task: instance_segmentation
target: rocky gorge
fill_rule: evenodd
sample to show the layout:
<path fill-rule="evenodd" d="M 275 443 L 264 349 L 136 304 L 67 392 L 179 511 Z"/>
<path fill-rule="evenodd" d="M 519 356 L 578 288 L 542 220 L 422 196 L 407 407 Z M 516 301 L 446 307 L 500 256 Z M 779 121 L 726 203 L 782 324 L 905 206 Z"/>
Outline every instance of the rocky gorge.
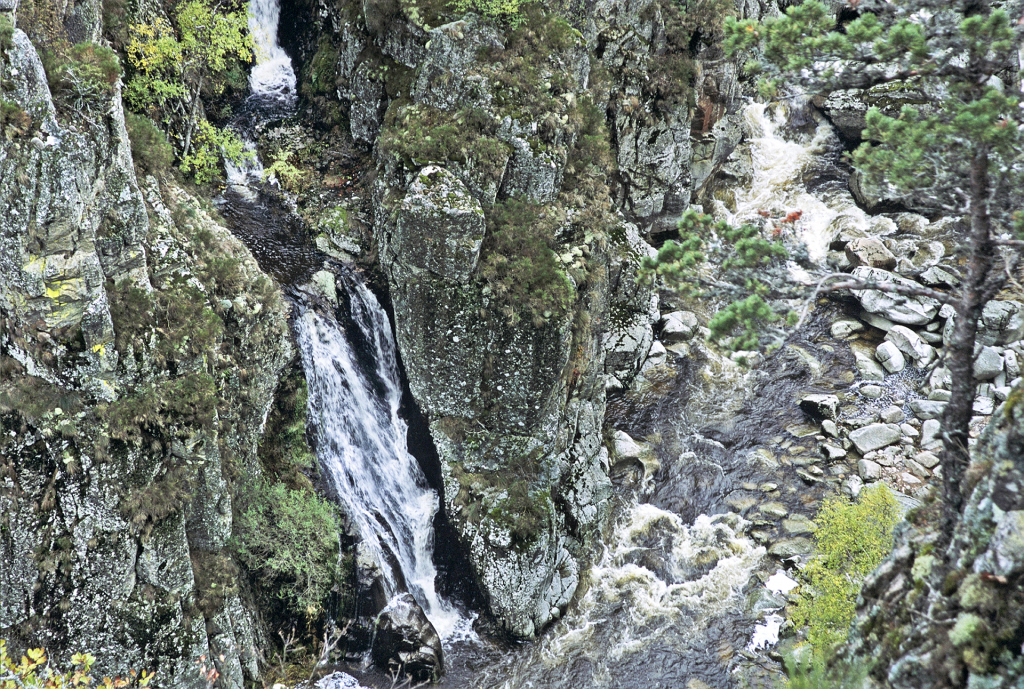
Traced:
<path fill-rule="evenodd" d="M 377 327 L 391 331 L 406 387 L 389 398 L 407 419 L 420 488 L 436 491 L 438 589 L 475 609 L 483 638 L 542 639 L 525 651 L 468 651 L 438 623 L 418 590 L 391 598 L 388 555 L 371 557 L 351 504 L 298 545 L 338 570 L 305 604 L 307 634 L 344 626 L 344 651 L 324 641 L 324 659 L 343 662 L 361 656 L 373 631 L 376 663 L 454 686 L 543 685 L 728 686 L 773 682 L 779 671 L 747 643 L 755 625 L 788 601 L 762 585 L 779 566 L 798 571 L 812 554 L 815 510 L 830 492 L 856 497 L 867 483 L 886 482 L 910 514 L 893 554 L 866 585 L 849 654 L 867 656 L 884 647 L 886 672 L 872 671 L 882 685 L 921 686 L 916 674 L 944 653 L 951 685 L 1009 687 L 1020 681 L 1018 466 L 1022 456 L 1015 404 L 1024 349 L 1024 301 L 1012 289 L 984 307 L 976 361 L 975 457 L 961 528 L 950 547 L 960 573 L 940 582 L 925 518 L 938 476 L 939 417 L 950 392 L 942 359 L 955 319 L 937 303 L 865 290 L 815 304 L 812 316 L 774 354 L 726 353 L 705 342 L 711 306 L 687 300 L 641 278 L 640 264 L 687 206 L 698 203 L 730 222 L 802 211 L 793 231 L 819 265 L 858 275 L 949 290 L 961 279 L 958 221 L 889 206 L 851 177 L 839 155 L 864 126 L 857 93 L 774 110 L 747 104 L 737 65 L 721 56 L 715 2 L 687 12 L 667 1 L 526 4 L 512 25 L 431 2 L 284 2 L 279 39 L 296 64 L 299 108 L 260 120 L 252 130 L 259 159 L 288 161 L 308 176 L 282 197 L 289 220 L 274 239 L 303 246 L 300 271 L 249 236 L 241 202 L 220 200 L 167 174 L 150 174 L 133 159 L 120 82 L 83 102 L 51 87 L 36 46 L 17 28 L 4 51 L 4 97 L 29 117 L 7 126 L 0 160 L 2 307 L 2 440 L 0 635 L 19 647 L 46 646 L 57 659 L 89 648 L 106 674 L 155 666 L 161 686 L 203 686 L 209 662 L 232 688 L 264 678 L 283 619 L 295 618 L 290 575 L 263 571 L 252 553 L 253 514 L 277 521 L 251 486 L 312 502 L 343 494 L 324 463 L 326 405 L 301 355 L 311 348 L 295 323 L 318 311 L 357 319 L 347 270 L 362 273 L 382 298 Z M 102 41 L 104 5 L 87 2 L 58 9 L 72 40 Z M 730 12 L 755 19 L 779 12 L 774 5 L 737 4 Z M 149 21 L 167 10 L 140 2 L 128 8 L 133 21 Z M 493 667 L 473 672 L 458 654 L 491 660 Z M 460 567 L 461 591 L 440 581 Z M 19 27 L 15 2 L 0 8 Z M 375 510 L 381 531 L 398 531 Z M 394 578 L 416 589 L 407 569 Z"/>

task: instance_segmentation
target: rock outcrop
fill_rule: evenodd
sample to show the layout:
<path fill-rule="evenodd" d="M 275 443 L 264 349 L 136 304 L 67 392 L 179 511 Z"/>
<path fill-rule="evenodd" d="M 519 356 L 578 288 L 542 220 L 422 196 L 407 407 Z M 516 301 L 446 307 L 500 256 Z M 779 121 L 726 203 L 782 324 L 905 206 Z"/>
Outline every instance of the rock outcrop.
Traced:
<path fill-rule="evenodd" d="M 859 663 L 872 662 L 872 675 L 882 686 L 909 689 L 923 686 L 1018 687 L 1024 680 L 1021 645 L 1024 628 L 1024 596 L 1021 589 L 1024 576 L 1024 413 L 1019 403 L 1024 392 L 1019 384 L 987 427 L 974 451 L 962 488 L 965 505 L 951 543 L 944 551 L 935 549 L 936 533 L 928 527 L 928 508 L 901 527 L 891 556 L 864 583 L 847 655 Z"/>
<path fill-rule="evenodd" d="M 129 669 L 156 668 L 164 686 L 206 686 L 197 669 L 202 657 L 215 664 L 225 686 L 239 687 L 257 674 L 257 650 L 261 645 L 257 612 L 245 602 L 227 546 L 232 527 L 232 497 L 226 477 L 244 468 L 255 469 L 255 451 L 280 371 L 291 356 L 284 304 L 276 287 L 259 270 L 248 251 L 183 191 L 151 178 L 139 187 L 125 128 L 118 87 L 77 108 L 54 105 L 36 50 L 23 32 L 14 31 L 14 47 L 3 56 L 17 70 L 4 73 L 14 81 L 4 97 L 25 111 L 33 126 L 7 139 L 0 151 L 0 497 L 0 634 L 16 647 L 43 645 L 61 663 L 78 651 L 91 651 L 102 674 L 125 674 Z"/>

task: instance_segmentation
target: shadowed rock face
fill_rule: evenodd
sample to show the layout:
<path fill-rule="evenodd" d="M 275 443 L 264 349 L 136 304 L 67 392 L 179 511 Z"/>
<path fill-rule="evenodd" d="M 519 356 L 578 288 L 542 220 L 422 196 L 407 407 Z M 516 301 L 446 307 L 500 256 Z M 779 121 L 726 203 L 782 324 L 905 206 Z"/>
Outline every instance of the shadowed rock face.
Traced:
<path fill-rule="evenodd" d="M 0 634 L 15 646 L 44 646 L 59 664 L 81 650 L 96 655 L 98 674 L 125 674 L 129 669 L 156 668 L 166 686 L 206 686 L 196 670 L 201 657 L 215 658 L 226 686 L 241 687 L 244 677 L 256 678 L 256 648 L 261 645 L 255 611 L 242 602 L 225 547 L 231 532 L 231 494 L 224 475 L 255 462 L 255 449 L 280 371 L 291 356 L 283 302 L 243 247 L 179 189 L 149 180 L 140 188 L 131 157 L 118 88 L 89 107 L 89 118 L 55 109 L 35 48 L 18 30 L 7 58 L 17 71 L 4 97 L 20 106 L 33 121 L 29 132 L 6 139 L 0 152 L 0 469 Z M 236 286 L 217 285 L 211 265 L 235 265 Z M 190 220 L 174 220 L 169 204 Z M 222 583 L 221 590 L 211 597 L 210 581 Z"/>
<path fill-rule="evenodd" d="M 374 660 L 380 667 L 387 668 L 398 676 L 409 675 L 418 681 L 438 681 L 444 672 L 443 650 L 440 639 L 420 607 L 408 592 L 395 597 L 377 617 L 372 653 Z"/>

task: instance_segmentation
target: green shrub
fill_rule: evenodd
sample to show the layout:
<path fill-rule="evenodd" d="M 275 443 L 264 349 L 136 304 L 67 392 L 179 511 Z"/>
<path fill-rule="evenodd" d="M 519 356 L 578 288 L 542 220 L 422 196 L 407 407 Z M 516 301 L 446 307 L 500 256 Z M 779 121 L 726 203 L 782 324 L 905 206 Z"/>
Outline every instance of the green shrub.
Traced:
<path fill-rule="evenodd" d="M 244 144 L 235 132 L 226 128 L 219 128 L 201 119 L 197 124 L 196 132 L 191 149 L 181 160 L 181 170 L 187 174 L 191 174 L 198 185 L 210 184 L 223 178 L 222 159 L 237 164 L 253 157 L 253 153 L 245 149 Z"/>
<path fill-rule="evenodd" d="M 488 218 L 488 228 L 479 269 L 510 322 L 517 322 L 525 314 L 538 326 L 566 312 L 572 304 L 574 290 L 553 249 L 555 232 L 561 218 L 550 208 L 515 198 L 495 203 Z"/>
<path fill-rule="evenodd" d="M 802 574 L 804 590 L 791 618 L 796 626 L 808 626 L 808 639 L 817 654 L 828 654 L 835 645 L 845 640 L 855 613 L 855 604 L 863 579 L 892 551 L 894 526 L 900 519 L 899 504 L 886 486 L 881 483 L 864 489 L 855 504 L 837 496 L 824 501 L 816 519 L 818 529 L 815 534 L 816 553 Z"/>
<path fill-rule="evenodd" d="M 131 145 L 133 158 L 137 166 L 149 174 L 159 174 L 168 169 L 174 160 L 174 150 L 165 135 L 153 121 L 147 117 L 125 111 L 125 122 Z"/>
<path fill-rule="evenodd" d="M 461 14 L 471 10 L 484 16 L 500 20 L 515 28 L 525 21 L 523 7 L 534 0 L 452 0 L 451 5 L 456 12 Z"/>
<path fill-rule="evenodd" d="M 323 611 L 326 599 L 339 576 L 339 530 L 338 518 L 334 505 L 307 489 L 294 490 L 282 483 L 270 483 L 266 477 L 250 477 L 242 482 L 236 494 L 233 543 L 240 561 L 254 573 L 267 588 L 277 591 L 293 612 L 311 619 Z"/>
<path fill-rule="evenodd" d="M 7 640 L 0 638 L 0 686 L 4 689 L 67 689 L 93 686 L 104 689 L 139 687 L 148 687 L 153 679 L 154 673 L 144 670 L 138 674 L 133 670 L 128 678 L 104 677 L 95 683 L 91 675 L 92 667 L 96 659 L 89 653 L 76 653 L 71 658 L 71 669 L 63 671 L 50 662 L 44 650 L 40 648 L 32 648 L 26 649 L 20 660 L 16 660 L 18 654 L 11 656 L 8 652 Z"/>

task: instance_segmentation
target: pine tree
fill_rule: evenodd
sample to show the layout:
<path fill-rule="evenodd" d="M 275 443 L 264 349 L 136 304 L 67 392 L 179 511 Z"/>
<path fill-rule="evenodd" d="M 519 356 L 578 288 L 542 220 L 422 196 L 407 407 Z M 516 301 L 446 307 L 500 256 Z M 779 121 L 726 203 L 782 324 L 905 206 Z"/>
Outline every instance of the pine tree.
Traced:
<path fill-rule="evenodd" d="M 869 284 L 845 274 L 824 276 L 816 291 L 869 288 L 937 299 L 955 309 L 955 328 L 943 361 L 951 376 L 951 396 L 942 417 L 943 533 L 949 538 L 963 504 L 959 481 L 968 462 L 968 433 L 976 387 L 973 368 L 976 335 L 983 308 L 1014 278 L 1023 241 L 1014 238 L 1024 227 L 1021 205 L 1024 176 L 1024 121 L 1017 58 L 1024 34 L 1024 6 L 1020 3 L 994 3 L 987 0 L 860 0 L 852 0 L 843 14 L 857 17 L 840 25 L 827 5 L 810 0 L 766 21 L 726 19 L 726 49 L 732 54 L 748 52 L 747 72 L 761 74 L 759 90 L 767 98 L 881 86 L 926 95 L 925 102 L 887 113 L 875 108 L 868 110 L 862 144 L 850 157 L 855 167 L 889 196 L 965 220 L 969 230 L 961 247 L 966 273 L 960 286 L 950 293 L 890 283 Z M 682 244 L 666 248 L 648 267 L 679 285 L 711 285 L 706 269 L 702 272 L 698 229 L 714 235 L 719 249 L 728 232 L 692 215 L 683 221 L 687 235 Z M 776 318 L 773 310 L 755 303 L 734 307 L 728 325 L 741 327 L 744 348 L 765 336 L 764 325 Z M 759 298 L 767 294 L 766 282 L 734 274 L 729 282 Z M 780 264 L 780 255 L 765 251 L 769 243 L 750 247 L 766 264 Z M 804 287 L 791 282 L 782 290 L 791 296 Z M 737 253 L 738 241 L 729 250 Z"/>

